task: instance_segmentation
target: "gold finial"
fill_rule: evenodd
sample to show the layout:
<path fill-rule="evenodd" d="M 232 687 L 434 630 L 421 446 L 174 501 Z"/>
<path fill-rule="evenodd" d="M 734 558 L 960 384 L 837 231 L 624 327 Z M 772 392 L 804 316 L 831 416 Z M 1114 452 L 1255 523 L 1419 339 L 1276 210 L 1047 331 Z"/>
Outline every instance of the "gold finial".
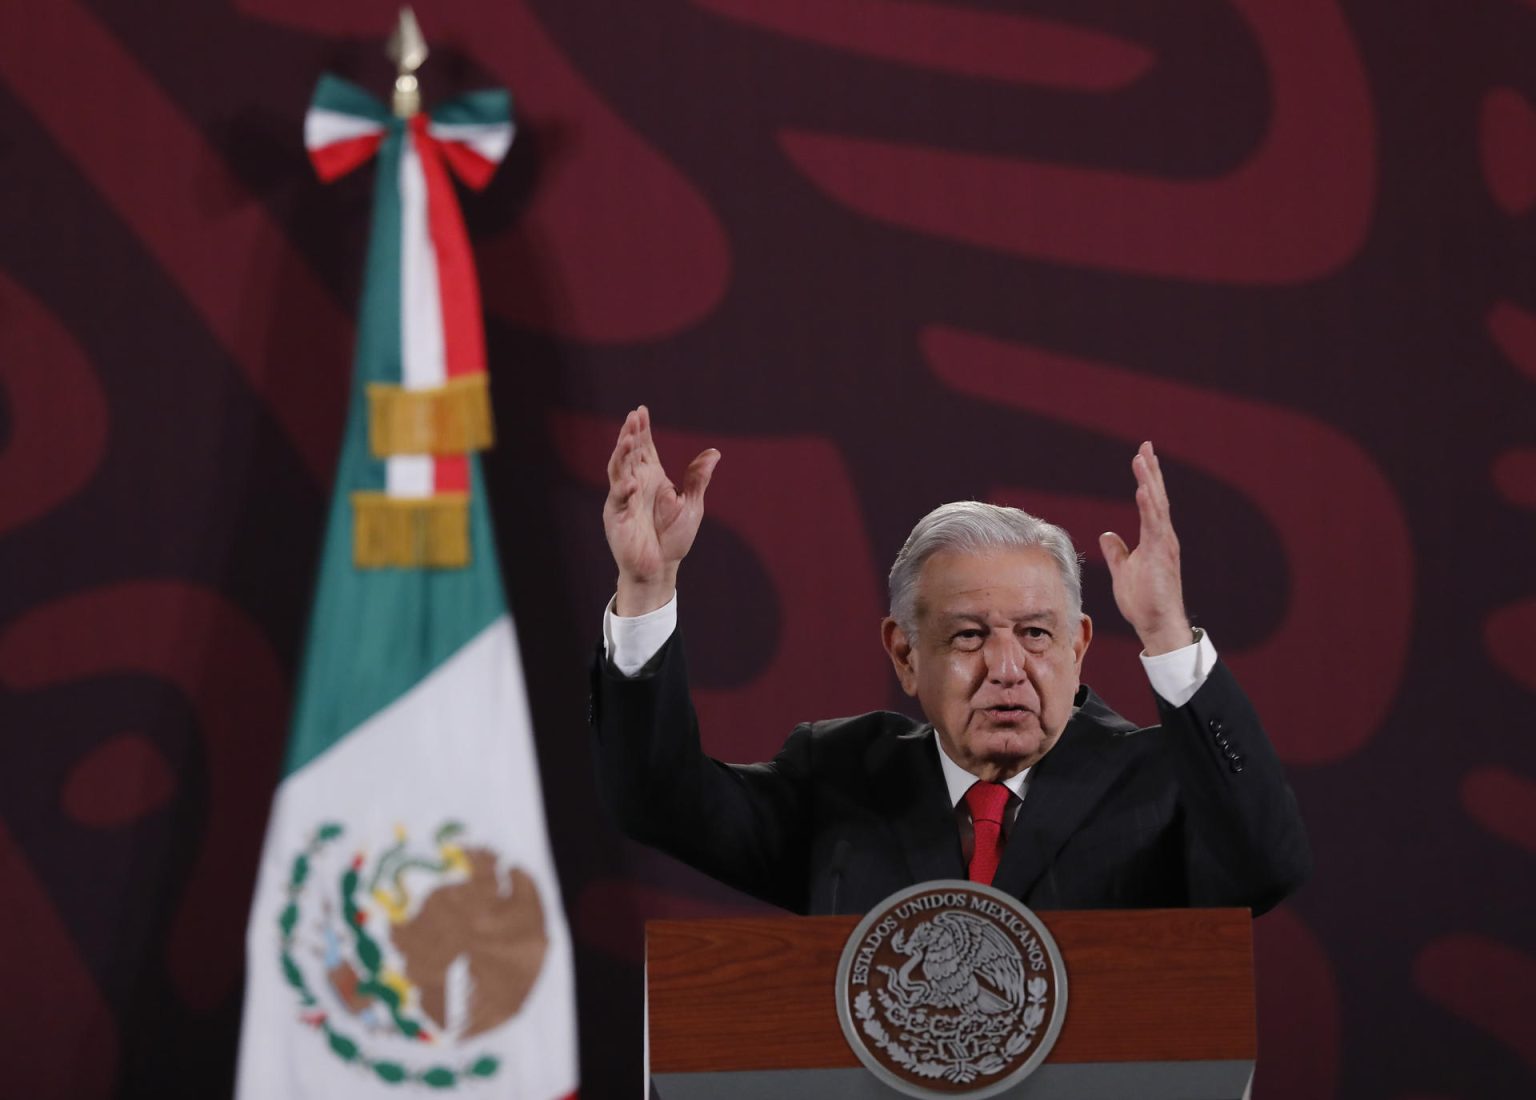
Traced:
<path fill-rule="evenodd" d="M 411 8 L 405 5 L 401 10 L 398 23 L 386 46 L 387 56 L 397 64 L 397 75 L 392 101 L 392 108 L 396 116 L 403 119 L 419 114 L 421 103 L 420 89 L 415 73 L 425 61 L 429 52 L 424 38 Z"/>

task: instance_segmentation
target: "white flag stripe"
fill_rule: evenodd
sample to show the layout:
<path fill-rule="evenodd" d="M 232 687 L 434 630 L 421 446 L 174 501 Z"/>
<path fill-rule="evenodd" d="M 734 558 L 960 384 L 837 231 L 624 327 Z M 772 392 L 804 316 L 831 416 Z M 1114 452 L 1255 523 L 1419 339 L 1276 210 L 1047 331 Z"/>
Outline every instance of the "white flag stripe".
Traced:
<path fill-rule="evenodd" d="M 443 326 L 437 259 L 428 224 L 426 183 L 413 135 L 403 144 L 400 161 L 402 386 L 407 389 L 427 389 L 442 386 L 446 378 Z"/>
<path fill-rule="evenodd" d="M 367 848 L 370 856 L 392 841 L 399 826 L 411 839 L 428 840 L 448 816 L 465 824 L 464 846 L 494 849 L 503 869 L 520 868 L 531 877 L 539 894 L 548 945 L 538 978 L 519 1012 L 506 1024 L 444 1052 L 440 1060 L 463 1062 L 487 1052 L 502 1062 L 480 1095 L 537 1100 L 559 1100 L 575 1090 L 578 1078 L 571 946 L 547 835 L 525 688 L 512 620 L 503 615 L 393 705 L 375 715 L 282 784 L 275 800 L 248 935 L 247 1021 L 269 1021 L 276 1032 L 270 1044 L 242 1043 L 237 1093 L 242 1099 L 357 1096 L 367 1072 L 335 1056 L 322 1032 L 295 1024 L 301 1012 L 297 993 L 282 979 L 279 921 L 294 860 L 323 822 L 345 822 L 340 856 Z M 433 1054 L 431 1046 L 372 1034 L 350 1021 L 331 990 L 317 982 L 311 987 L 340 1030 L 352 1034 L 374 1059 L 399 1051 Z M 321 914 L 318 896 L 327 884 L 318 868 L 295 937 L 306 941 Z M 312 949 L 296 948 L 301 966 L 313 967 Z M 382 1084 L 378 1095 L 396 1095 Z"/>
<path fill-rule="evenodd" d="M 487 160 L 497 164 L 505 157 L 515 136 L 515 128 L 512 123 L 482 124 L 471 124 L 463 123 L 449 124 L 430 122 L 428 128 L 429 134 L 440 140 L 466 144 Z"/>
<path fill-rule="evenodd" d="M 341 141 L 383 133 L 383 125 L 371 120 L 318 107 L 312 107 L 307 114 L 305 121 L 304 140 L 306 149 L 313 150 Z"/>
<path fill-rule="evenodd" d="M 435 493 L 435 461 L 432 455 L 391 455 L 386 458 L 386 492 L 388 496 L 405 499 L 432 497 Z"/>
<path fill-rule="evenodd" d="M 446 379 L 445 352 L 437 260 L 428 225 L 426 183 L 414 138 L 402 142 L 399 173 L 401 261 L 401 319 L 402 387 L 408 390 L 440 387 Z M 386 492 L 393 497 L 427 497 L 435 490 L 435 464 L 431 455 L 389 456 L 386 466 Z"/>

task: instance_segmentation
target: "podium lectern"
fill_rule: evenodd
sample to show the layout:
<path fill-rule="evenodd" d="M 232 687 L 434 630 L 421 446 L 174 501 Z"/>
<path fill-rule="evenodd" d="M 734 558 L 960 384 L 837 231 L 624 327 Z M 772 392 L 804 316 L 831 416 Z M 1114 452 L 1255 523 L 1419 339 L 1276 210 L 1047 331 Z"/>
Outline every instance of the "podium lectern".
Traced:
<path fill-rule="evenodd" d="M 1040 913 L 1064 958 L 1069 991 L 1064 1027 L 1044 1064 L 1001 1095 L 1013 1100 L 1239 1100 L 1251 1082 L 1256 1046 L 1251 917 L 1246 909 L 1066 911 Z M 846 942 L 860 918 L 839 916 L 653 921 L 646 926 L 646 1070 L 653 1093 L 662 1100 L 891 1100 L 901 1094 L 866 1070 L 844 1038 L 836 1009 L 835 976 Z"/>

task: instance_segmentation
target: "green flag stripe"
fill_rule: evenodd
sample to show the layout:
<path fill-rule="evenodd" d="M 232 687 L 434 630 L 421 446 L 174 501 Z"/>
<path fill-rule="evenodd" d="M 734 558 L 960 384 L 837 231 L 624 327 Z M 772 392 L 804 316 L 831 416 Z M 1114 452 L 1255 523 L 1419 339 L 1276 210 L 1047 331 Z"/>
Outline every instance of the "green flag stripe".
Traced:
<path fill-rule="evenodd" d="M 293 723 L 284 772 L 291 775 L 410 689 L 504 612 L 505 605 L 478 458 L 470 458 L 470 517 L 471 563 L 463 569 L 358 569 L 353 563 L 352 491 L 384 487 L 384 463 L 374 458 L 368 447 L 365 384 L 370 381 L 399 382 L 401 375 L 401 207 L 398 183 L 403 131 L 397 120 L 393 121 L 379 151 L 371 238 L 366 261 L 351 400 L 326 533 L 305 658 L 300 673 Z"/>
<path fill-rule="evenodd" d="M 429 113 L 434 122 L 446 125 L 469 124 L 485 125 L 509 122 L 511 115 L 511 97 L 505 89 L 485 89 L 467 93 L 433 108 Z"/>
<path fill-rule="evenodd" d="M 402 242 L 402 216 L 399 180 L 405 133 L 401 120 L 391 119 L 376 158 L 372 222 L 366 258 L 354 367 L 353 412 L 357 415 L 356 427 L 366 429 L 365 385 L 370 382 L 400 385 L 403 373 L 401 280 Z M 383 464 L 370 459 L 373 475 L 358 481 L 338 480 L 338 488 L 374 489 L 383 487 Z M 349 431 L 355 426 L 349 417 Z"/>
<path fill-rule="evenodd" d="M 345 114 L 364 117 L 386 125 L 393 120 L 393 115 L 376 98 L 356 85 L 330 74 L 323 74 L 318 81 L 312 101 L 313 106 Z"/>

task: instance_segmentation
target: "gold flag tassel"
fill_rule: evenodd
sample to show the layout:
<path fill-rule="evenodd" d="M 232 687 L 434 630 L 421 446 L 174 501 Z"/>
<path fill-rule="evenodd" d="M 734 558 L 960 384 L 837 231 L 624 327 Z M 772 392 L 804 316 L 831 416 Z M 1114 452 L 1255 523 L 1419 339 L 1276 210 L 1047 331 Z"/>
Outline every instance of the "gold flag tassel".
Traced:
<path fill-rule="evenodd" d="M 448 381 L 442 388 L 411 390 L 388 384 L 368 384 L 370 446 L 374 457 L 385 458 L 394 455 L 433 454 L 461 454 L 488 449 L 492 445 L 494 432 L 487 377 L 483 372 Z"/>
<path fill-rule="evenodd" d="M 421 498 L 392 497 L 382 492 L 357 492 L 352 494 L 354 514 L 354 560 L 357 568 L 461 568 L 469 563 L 469 495 L 463 492 L 443 493 Z"/>

